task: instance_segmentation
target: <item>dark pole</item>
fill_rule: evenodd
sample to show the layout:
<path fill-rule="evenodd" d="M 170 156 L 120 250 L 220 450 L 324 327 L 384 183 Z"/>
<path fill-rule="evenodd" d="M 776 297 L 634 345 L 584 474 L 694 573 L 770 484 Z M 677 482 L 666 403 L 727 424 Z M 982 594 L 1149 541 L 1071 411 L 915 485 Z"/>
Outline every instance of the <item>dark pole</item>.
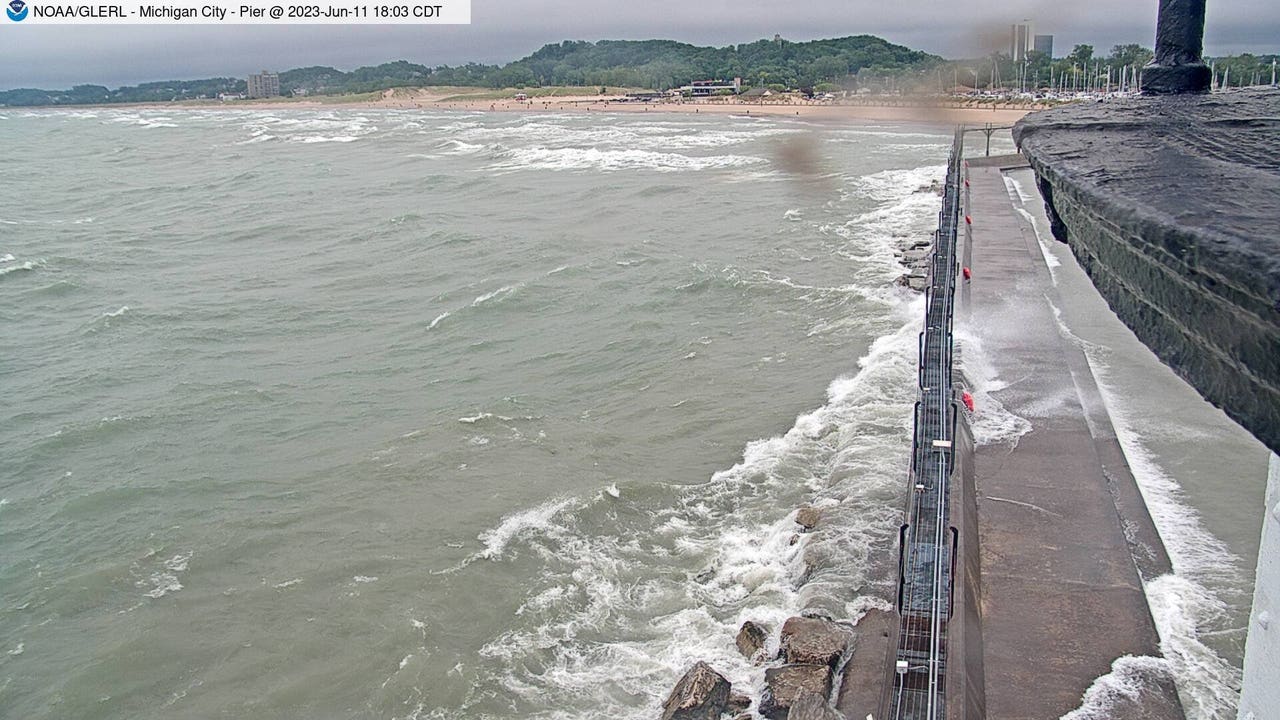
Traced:
<path fill-rule="evenodd" d="M 1202 55 L 1206 0 L 1160 0 L 1159 6 L 1154 59 L 1143 69 L 1141 90 L 1146 94 L 1159 94 L 1203 93 L 1208 91 L 1211 79 L 1209 68 L 1203 63 Z"/>

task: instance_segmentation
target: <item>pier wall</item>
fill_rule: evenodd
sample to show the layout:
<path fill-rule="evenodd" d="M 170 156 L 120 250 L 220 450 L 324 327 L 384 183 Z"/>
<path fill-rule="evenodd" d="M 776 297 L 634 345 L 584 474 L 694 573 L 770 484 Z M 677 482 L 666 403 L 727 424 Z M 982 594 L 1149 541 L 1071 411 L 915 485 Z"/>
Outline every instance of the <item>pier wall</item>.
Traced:
<path fill-rule="evenodd" d="M 981 549 L 979 544 L 977 499 L 973 435 L 966 416 L 961 412 L 954 436 L 954 454 L 952 524 L 958 535 L 953 614 L 951 619 L 949 653 L 952 660 L 947 678 L 948 694 L 947 717 L 956 720 L 981 720 L 988 717 L 986 706 L 982 624 Z"/>
<path fill-rule="evenodd" d="M 1262 89 L 1207 97 L 1144 98 L 1095 107 L 1077 105 L 1027 116 L 1014 127 L 1014 138 L 1036 173 L 1057 239 L 1067 243 L 1113 311 L 1160 359 L 1276 453 L 1280 450 L 1280 263 L 1280 152 L 1273 140 L 1280 131 L 1280 91 Z"/>

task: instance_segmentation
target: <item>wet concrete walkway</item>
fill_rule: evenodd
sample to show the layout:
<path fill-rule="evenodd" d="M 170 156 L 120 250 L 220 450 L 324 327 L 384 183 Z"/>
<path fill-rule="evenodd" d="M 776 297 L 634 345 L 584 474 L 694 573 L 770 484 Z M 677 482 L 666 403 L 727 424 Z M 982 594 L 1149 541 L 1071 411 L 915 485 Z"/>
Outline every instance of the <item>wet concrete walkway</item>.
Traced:
<path fill-rule="evenodd" d="M 1057 718 L 1080 706 L 1084 692 L 1122 656 L 1159 656 L 1159 642 L 1140 579 L 1166 573 L 1169 564 L 1122 455 L 1083 351 L 1061 332 L 1055 314 L 1057 291 L 1033 229 L 1015 210 L 1004 184 L 1000 158 L 970 163 L 972 244 L 961 253 L 974 275 L 961 289 L 956 324 L 964 357 L 964 334 L 977 338 L 988 364 L 1005 387 L 991 394 L 1007 411 L 1030 422 L 1031 429 L 1018 438 L 978 447 L 975 459 L 980 546 L 983 659 L 987 716 L 995 720 Z M 1182 718 L 1182 712 L 1167 676 L 1148 677 L 1141 699 L 1112 708 L 1108 718 Z M 1020 157 L 1010 157 L 1005 165 L 1024 165 Z M 996 411 L 991 402 L 977 413 Z"/>

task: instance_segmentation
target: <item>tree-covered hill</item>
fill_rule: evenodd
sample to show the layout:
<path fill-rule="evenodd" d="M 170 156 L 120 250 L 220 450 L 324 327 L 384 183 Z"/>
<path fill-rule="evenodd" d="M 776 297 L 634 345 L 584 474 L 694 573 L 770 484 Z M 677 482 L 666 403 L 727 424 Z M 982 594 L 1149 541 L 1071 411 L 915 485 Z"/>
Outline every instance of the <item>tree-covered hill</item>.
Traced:
<path fill-rule="evenodd" d="M 663 90 L 697 80 L 742 78 L 744 85 L 778 84 L 790 87 L 806 87 L 823 82 L 834 82 L 868 68 L 890 72 L 931 67 L 942 59 L 867 35 L 795 43 L 778 38 L 719 48 L 697 46 L 669 40 L 621 41 L 568 41 L 547 45 L 529 56 L 501 66 L 476 64 L 430 67 L 402 60 L 345 72 L 321 65 L 280 72 L 281 91 L 330 94 L 363 93 L 395 87 L 460 86 L 505 87 L 533 87 L 547 85 L 640 87 Z M 0 92 L 0 105 L 14 106 L 154 102 L 207 98 L 246 92 L 245 79 L 212 78 L 203 80 L 154 82 L 112 89 L 96 85 L 81 85 L 68 90 L 20 89 Z"/>

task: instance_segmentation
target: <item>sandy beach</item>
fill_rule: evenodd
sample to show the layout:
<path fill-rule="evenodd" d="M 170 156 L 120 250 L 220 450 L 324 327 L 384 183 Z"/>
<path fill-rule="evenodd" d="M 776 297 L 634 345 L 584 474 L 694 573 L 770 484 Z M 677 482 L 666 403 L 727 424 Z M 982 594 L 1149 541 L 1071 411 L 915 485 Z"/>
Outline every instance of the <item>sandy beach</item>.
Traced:
<path fill-rule="evenodd" d="M 199 107 L 253 108 L 257 109 L 342 107 L 449 110 L 477 112 L 530 113 L 711 113 L 760 116 L 786 116 L 828 121 L 912 122 L 981 125 L 986 124 L 1009 125 L 1038 108 L 1031 106 L 1003 106 L 973 103 L 940 105 L 930 99 L 861 99 L 853 101 L 749 101 L 738 98 L 715 98 L 652 102 L 627 101 L 625 96 L 573 95 L 537 97 L 518 102 L 513 94 L 496 100 L 493 92 L 481 93 L 471 99 L 453 89 L 446 94 L 427 88 L 387 90 L 378 99 L 353 102 L 336 102 L 317 99 L 288 100 L 261 102 L 201 103 Z"/>

